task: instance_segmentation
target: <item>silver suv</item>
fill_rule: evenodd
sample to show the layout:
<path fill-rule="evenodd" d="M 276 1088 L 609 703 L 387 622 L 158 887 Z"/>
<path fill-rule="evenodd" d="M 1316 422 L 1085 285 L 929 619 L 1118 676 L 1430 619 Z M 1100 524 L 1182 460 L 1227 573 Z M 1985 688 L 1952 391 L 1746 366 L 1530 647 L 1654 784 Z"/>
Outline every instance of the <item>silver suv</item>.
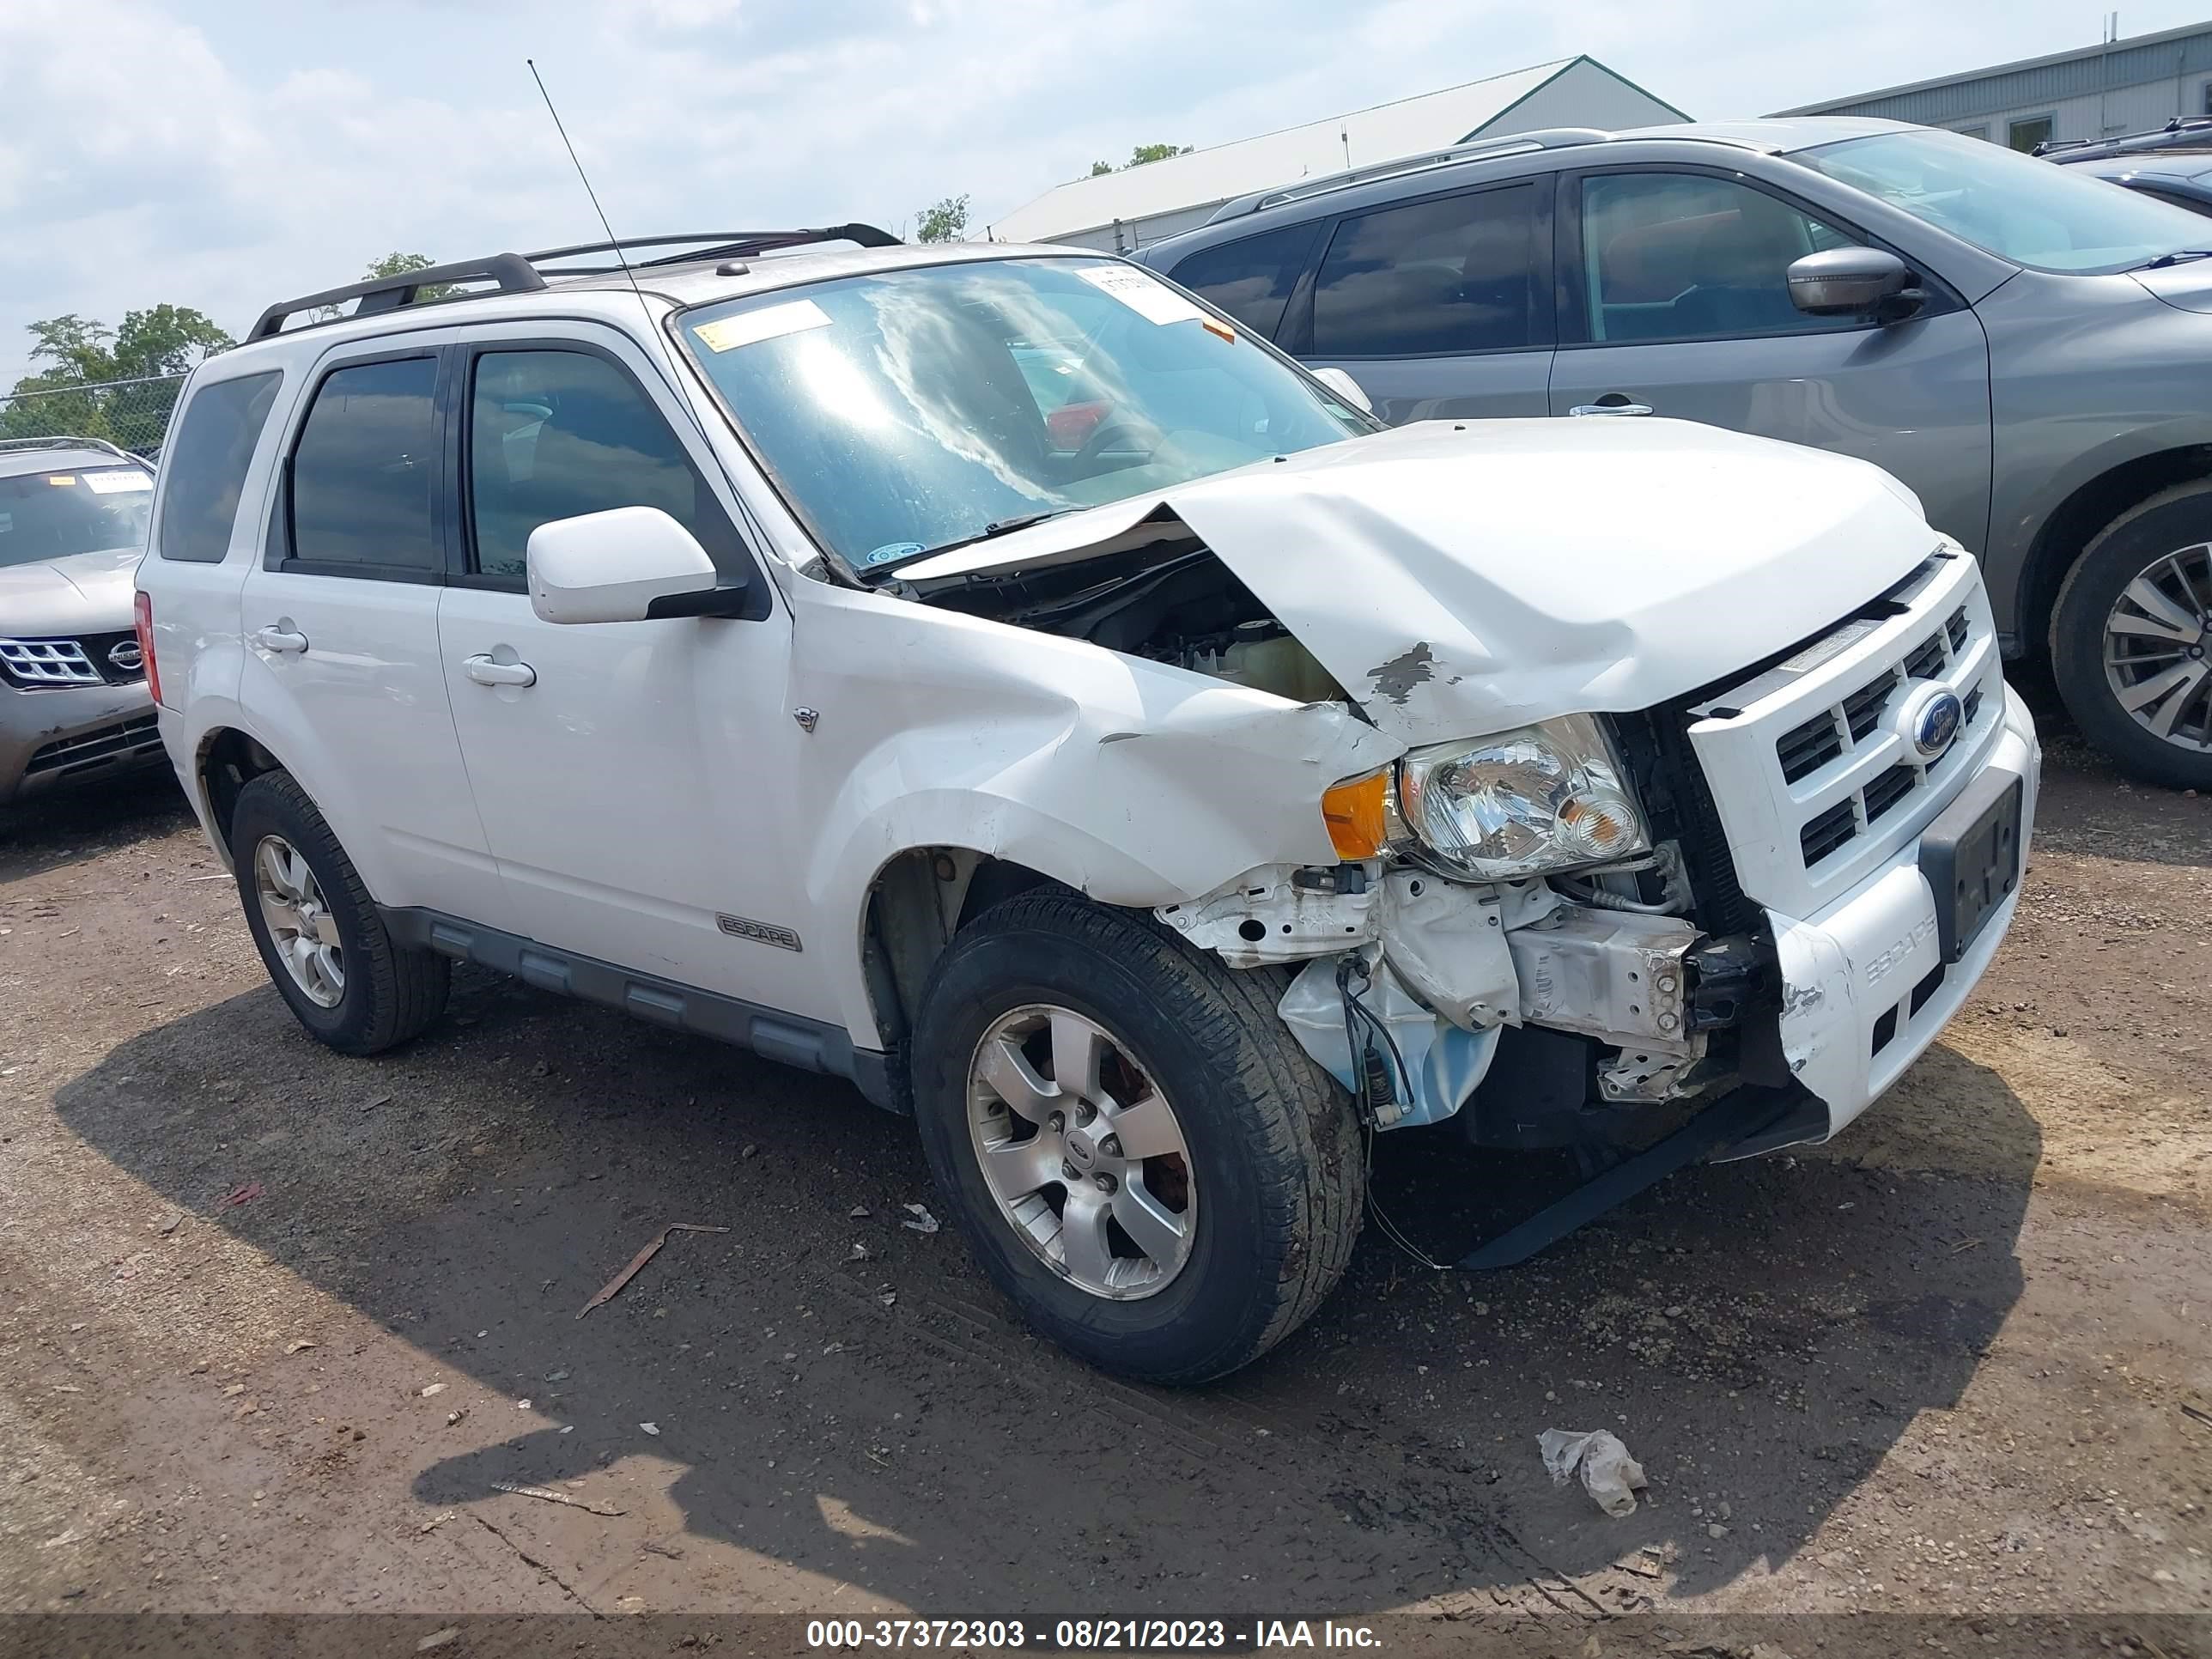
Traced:
<path fill-rule="evenodd" d="M 2008 657 L 2045 657 L 2084 733 L 2136 775 L 2174 787 L 2212 787 L 2212 246 L 2204 218 L 1960 135 L 1866 118 L 1803 118 L 1606 132 L 1583 129 L 1529 132 L 1390 166 L 1310 180 L 1226 204 L 1208 224 L 1137 256 L 1313 366 L 1346 370 L 1391 422 L 1449 416 L 1660 414 L 1844 452 L 1877 463 L 1920 495 L 1930 521 L 1979 555 Z"/>
<path fill-rule="evenodd" d="M 0 440 L 0 803 L 139 768 L 158 767 L 163 759 L 133 614 L 134 574 L 145 544 L 155 473 L 140 459 L 96 439 L 55 437 Z"/>

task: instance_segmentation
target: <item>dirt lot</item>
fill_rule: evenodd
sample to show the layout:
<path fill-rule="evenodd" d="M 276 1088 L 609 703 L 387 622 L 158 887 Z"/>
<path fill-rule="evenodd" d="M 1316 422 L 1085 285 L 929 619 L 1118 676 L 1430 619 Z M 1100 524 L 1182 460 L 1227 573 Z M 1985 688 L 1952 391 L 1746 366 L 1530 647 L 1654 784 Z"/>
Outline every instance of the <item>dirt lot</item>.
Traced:
<path fill-rule="evenodd" d="M 228 884 L 167 787 L 135 788 L 0 818 L 0 1611 L 401 1612 L 426 1615 L 370 1650 L 406 1652 L 447 1613 L 1091 1613 L 1377 1618 L 1415 1646 L 1530 1616 L 1550 1651 L 1788 1614 L 1800 1656 L 1872 1615 L 1945 1613 L 1966 1622 L 1893 1627 L 1899 1645 L 2212 1653 L 2212 803 L 2132 789 L 2058 738 L 2020 927 L 1968 1012 L 1899 1089 L 1831 1149 L 1685 1173 L 1524 1268 L 1486 1278 L 1425 1271 L 1370 1228 L 1348 1281 L 1305 1333 L 1224 1387 L 1182 1395 L 1117 1385 L 1028 1336 L 980 1278 L 954 1234 L 904 1229 L 902 1205 L 934 1202 L 910 1130 L 837 1085 L 471 973 L 428 1038 L 377 1062 L 336 1058 L 304 1037 L 264 981 Z M 1468 1159 L 1407 1134 L 1382 1141 L 1377 1193 L 1399 1227 L 1440 1254 L 1502 1227 L 1565 1173 L 1547 1158 Z M 1549 1426 L 1616 1429 L 1650 1473 L 1647 1505 L 1618 1522 L 1546 1480 L 1534 1437 Z M 730 1229 L 678 1235 L 617 1298 L 580 1322 L 576 1310 L 659 1229 L 682 1220 Z M 500 1490 L 501 1482 L 550 1488 L 591 1510 Z"/>

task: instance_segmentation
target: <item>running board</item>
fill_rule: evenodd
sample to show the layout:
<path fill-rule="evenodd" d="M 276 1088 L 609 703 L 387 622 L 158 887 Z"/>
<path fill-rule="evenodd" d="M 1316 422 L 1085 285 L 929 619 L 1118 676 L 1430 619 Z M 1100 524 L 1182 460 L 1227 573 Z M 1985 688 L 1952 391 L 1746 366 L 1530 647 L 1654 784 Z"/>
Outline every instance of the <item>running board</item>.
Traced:
<path fill-rule="evenodd" d="M 1686 1166 L 1756 1136 L 1790 1112 L 1804 1097 L 1801 1090 L 1745 1087 L 1734 1092 L 1645 1151 L 1631 1157 L 1488 1243 L 1475 1249 L 1456 1264 L 1462 1270 L 1487 1271 L 1516 1266 Z"/>

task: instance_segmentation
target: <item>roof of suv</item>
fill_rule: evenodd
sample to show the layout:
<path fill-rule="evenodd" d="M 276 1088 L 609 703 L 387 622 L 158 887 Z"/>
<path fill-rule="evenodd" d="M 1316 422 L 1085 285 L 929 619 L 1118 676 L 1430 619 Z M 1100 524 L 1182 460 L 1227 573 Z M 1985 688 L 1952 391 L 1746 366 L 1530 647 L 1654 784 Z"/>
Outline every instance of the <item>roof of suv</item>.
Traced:
<path fill-rule="evenodd" d="M 1387 185 L 1419 178 L 1423 188 L 1445 188 L 1462 168 L 1476 175 L 1493 170 L 1509 175 L 1529 156 L 1540 154 L 1580 161 L 1599 146 L 1636 145 L 1642 150 L 1714 147 L 1784 155 L 1823 144 L 1911 129 L 1911 124 L 1859 117 L 1806 117 L 1731 121 L 1688 122 L 1610 131 L 1587 128 L 1541 129 L 1506 135 L 1316 178 L 1297 179 L 1224 204 L 1203 226 L 1151 245 L 1140 255 L 1150 264 L 1154 251 L 1211 240 L 1219 227 L 1231 222 L 1355 189 Z"/>
<path fill-rule="evenodd" d="M 827 280 L 903 268 L 1022 257 L 1103 257 L 1092 250 L 1060 246 L 988 243 L 902 244 L 869 226 L 843 226 L 820 232 L 756 233 L 758 247 L 724 234 L 638 240 L 521 255 L 507 253 L 363 282 L 270 306 L 232 356 L 253 354 L 312 333 L 319 344 L 399 331 L 575 307 L 580 298 L 600 313 L 636 291 L 681 308 Z M 678 243 L 707 245 L 698 251 L 645 258 L 621 253 Z M 418 289 L 473 283 L 495 285 L 455 295 L 426 297 Z M 295 319 L 340 307 L 354 301 L 354 310 L 286 326 Z M 615 262 L 579 267 L 574 259 L 601 253 Z M 817 243 L 856 240 L 857 247 L 825 249 Z"/>
<path fill-rule="evenodd" d="M 106 466 L 120 463 L 144 466 L 149 464 L 101 440 L 67 435 L 0 440 L 0 477 L 9 477 L 78 467 Z"/>

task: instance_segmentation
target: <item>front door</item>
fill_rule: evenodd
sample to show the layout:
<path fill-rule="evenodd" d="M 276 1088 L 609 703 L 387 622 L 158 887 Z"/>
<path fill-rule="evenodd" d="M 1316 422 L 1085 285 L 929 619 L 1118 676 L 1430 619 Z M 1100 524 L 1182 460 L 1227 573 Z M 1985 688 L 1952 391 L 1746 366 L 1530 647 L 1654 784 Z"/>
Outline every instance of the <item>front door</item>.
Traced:
<path fill-rule="evenodd" d="M 238 700 L 256 714 L 256 734 L 280 757 L 340 833 L 373 897 L 383 905 L 428 907 L 497 927 L 511 920 L 465 775 L 448 701 L 437 628 L 450 520 L 437 397 L 445 362 L 435 349 L 327 357 L 289 443 L 263 561 L 247 574 L 240 592 L 242 631 L 248 653 Z"/>
<path fill-rule="evenodd" d="M 1583 173 L 1562 188 L 1559 246 L 1565 313 L 1551 376 L 1550 408 L 1554 416 L 1626 407 L 1857 455 L 1890 471 L 1920 495 L 1931 524 L 1978 552 L 1989 529 L 1990 462 L 1988 344 L 1974 313 L 1924 277 L 1929 300 L 1917 314 L 1895 323 L 1808 316 L 1790 303 L 1784 273 L 1794 258 L 1824 248 L 1863 244 L 1865 239 L 1740 177 L 1677 169 L 1638 168 Z"/>
<path fill-rule="evenodd" d="M 447 683 L 475 798 L 522 935 L 563 951 L 796 1013 L 835 1017 L 805 948 L 809 927 L 788 816 L 799 730 L 787 709 L 789 624 L 709 479 L 712 459 L 690 441 L 687 416 L 645 388 L 659 379 L 629 343 L 610 331 L 603 339 L 481 338 L 464 351 L 461 565 L 446 591 L 439 625 Z M 691 530 L 726 575 L 745 574 L 756 601 L 748 617 L 556 625 L 537 618 L 524 587 L 529 532 L 548 520 L 628 506 L 659 507 Z"/>

